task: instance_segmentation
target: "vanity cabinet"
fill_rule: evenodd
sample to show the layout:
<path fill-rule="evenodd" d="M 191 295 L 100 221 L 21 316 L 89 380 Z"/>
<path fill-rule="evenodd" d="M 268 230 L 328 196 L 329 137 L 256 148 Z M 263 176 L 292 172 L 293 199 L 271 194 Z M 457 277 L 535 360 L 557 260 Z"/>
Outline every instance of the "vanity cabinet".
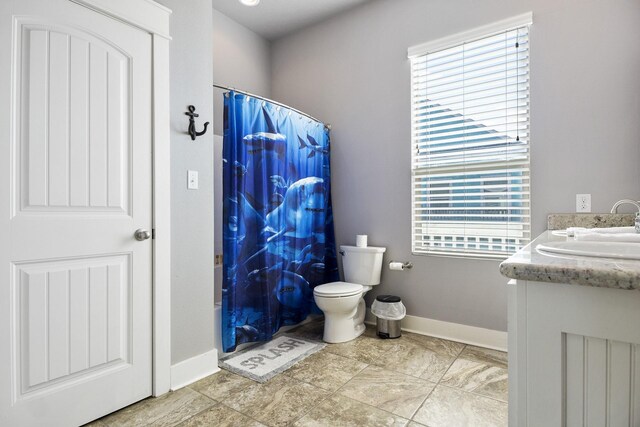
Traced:
<path fill-rule="evenodd" d="M 515 279 L 508 282 L 509 426 L 640 426 L 640 292 L 636 290 Z"/>

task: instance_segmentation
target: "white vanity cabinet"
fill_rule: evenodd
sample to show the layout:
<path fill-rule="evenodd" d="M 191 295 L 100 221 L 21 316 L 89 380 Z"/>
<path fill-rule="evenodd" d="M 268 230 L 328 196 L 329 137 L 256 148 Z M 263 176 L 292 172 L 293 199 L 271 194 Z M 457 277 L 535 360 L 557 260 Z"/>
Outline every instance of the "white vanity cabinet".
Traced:
<path fill-rule="evenodd" d="M 567 284 L 517 279 L 508 283 L 509 391 L 509 426 L 640 426 L 640 291 L 624 289 Z M 588 266 L 584 264 L 581 274 L 589 274 Z M 545 267 L 540 265 L 539 275 Z M 573 271 L 567 271 L 568 278 Z"/>

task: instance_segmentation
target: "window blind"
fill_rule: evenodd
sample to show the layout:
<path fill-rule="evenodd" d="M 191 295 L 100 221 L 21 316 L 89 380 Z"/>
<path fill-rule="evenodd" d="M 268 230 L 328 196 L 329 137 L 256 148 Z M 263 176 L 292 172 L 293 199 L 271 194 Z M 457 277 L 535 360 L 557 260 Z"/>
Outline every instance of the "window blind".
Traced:
<path fill-rule="evenodd" d="M 506 257 L 530 241 L 529 110 L 529 50 L 528 25 L 484 37 L 411 57 L 412 142 L 412 251 L 417 254 L 440 254 L 479 257 Z"/>

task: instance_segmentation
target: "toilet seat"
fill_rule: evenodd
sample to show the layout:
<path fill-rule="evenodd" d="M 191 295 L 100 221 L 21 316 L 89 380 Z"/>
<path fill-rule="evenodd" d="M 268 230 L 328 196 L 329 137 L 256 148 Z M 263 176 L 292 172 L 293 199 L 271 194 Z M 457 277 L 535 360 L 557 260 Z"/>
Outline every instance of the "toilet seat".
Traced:
<path fill-rule="evenodd" d="M 319 297 L 326 298 L 336 298 L 347 297 L 356 295 L 361 294 L 364 288 L 363 285 L 346 282 L 334 282 L 321 285 L 314 288 L 314 295 Z"/>

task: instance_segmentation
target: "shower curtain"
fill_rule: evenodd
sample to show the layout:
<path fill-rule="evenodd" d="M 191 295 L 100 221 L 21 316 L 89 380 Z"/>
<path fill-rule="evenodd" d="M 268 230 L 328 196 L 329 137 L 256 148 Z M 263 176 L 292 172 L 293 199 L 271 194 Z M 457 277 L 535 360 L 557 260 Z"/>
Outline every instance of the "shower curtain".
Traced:
<path fill-rule="evenodd" d="M 242 343 L 269 340 L 281 326 L 299 323 L 311 313 L 321 313 L 314 302 L 313 289 L 317 285 L 338 280 L 338 275 L 331 203 L 329 133 L 323 124 L 288 109 L 260 99 L 231 91 L 225 94 L 223 160 L 223 241 L 222 335 L 223 351 L 230 352 Z"/>

